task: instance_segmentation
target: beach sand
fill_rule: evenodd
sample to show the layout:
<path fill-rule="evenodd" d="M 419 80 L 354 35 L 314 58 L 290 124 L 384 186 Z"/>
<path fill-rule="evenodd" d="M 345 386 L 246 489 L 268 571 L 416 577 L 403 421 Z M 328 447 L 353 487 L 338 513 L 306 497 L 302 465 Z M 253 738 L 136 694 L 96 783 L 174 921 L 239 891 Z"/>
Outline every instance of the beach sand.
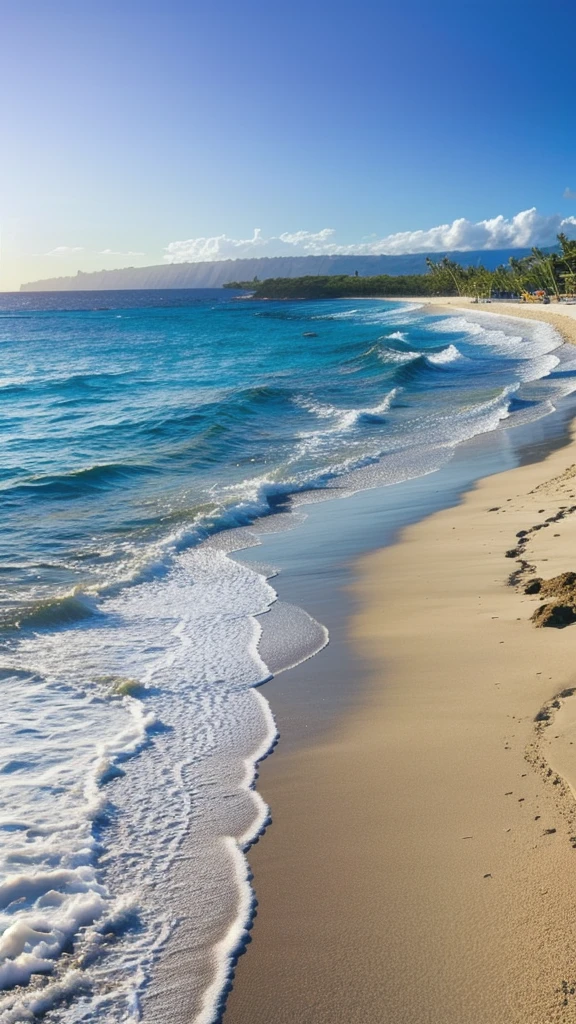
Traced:
<path fill-rule="evenodd" d="M 360 559 L 353 589 L 354 613 L 348 625 L 349 640 L 364 660 L 367 675 L 354 706 L 313 743 L 278 751 L 261 766 L 259 790 L 272 807 L 273 826 L 249 854 L 259 906 L 248 953 L 239 960 L 225 1024 L 547 1024 L 576 1021 L 576 721 L 576 695 L 556 696 L 576 684 L 576 624 L 563 629 L 536 628 L 529 618 L 543 600 L 523 592 L 525 580 L 576 569 L 576 440 L 539 462 L 482 480 L 456 508 L 447 509 L 404 531 L 398 543 Z M 560 326 L 561 312 L 498 303 L 473 309 L 507 315 L 536 315 Z M 562 320 L 562 331 L 576 342 L 576 320 L 571 313 Z M 436 305 L 453 308 L 457 300 L 440 300 Z M 290 672 L 273 685 L 289 685 Z M 518 548 L 518 532 L 528 531 Z"/>
<path fill-rule="evenodd" d="M 454 312 L 458 309 L 469 309 L 470 311 L 491 313 L 506 316 L 514 316 L 538 320 L 550 323 L 569 341 L 576 344 L 576 305 L 568 305 L 564 303 L 551 303 L 546 306 L 536 303 L 532 304 L 495 300 L 490 303 L 475 303 L 471 299 L 456 297 L 433 297 L 426 300 L 426 307 L 436 307 L 449 312 Z M 408 299 L 404 301 L 415 301 Z"/>

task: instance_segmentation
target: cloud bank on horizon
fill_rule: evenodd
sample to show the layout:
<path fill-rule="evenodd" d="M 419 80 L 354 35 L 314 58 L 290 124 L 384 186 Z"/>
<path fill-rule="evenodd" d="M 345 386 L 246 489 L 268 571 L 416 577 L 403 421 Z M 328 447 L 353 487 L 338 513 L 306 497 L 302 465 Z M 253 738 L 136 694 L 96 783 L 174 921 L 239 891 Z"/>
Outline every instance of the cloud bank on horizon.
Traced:
<path fill-rule="evenodd" d="M 559 231 L 576 238 L 576 216 L 563 217 L 557 214 L 547 216 L 539 214 L 535 207 L 507 219 L 501 215 L 474 223 L 464 218 L 428 229 L 395 233 L 381 238 L 373 236 L 356 243 L 342 245 L 335 240 L 336 231 L 332 228 L 325 228 L 317 232 L 299 231 L 267 237 L 257 228 L 250 239 L 235 239 L 224 234 L 211 237 L 201 237 L 168 243 L 164 251 L 164 260 L 169 263 L 198 262 L 263 256 L 328 255 L 394 255 L 429 252 L 487 250 L 552 245 Z"/>

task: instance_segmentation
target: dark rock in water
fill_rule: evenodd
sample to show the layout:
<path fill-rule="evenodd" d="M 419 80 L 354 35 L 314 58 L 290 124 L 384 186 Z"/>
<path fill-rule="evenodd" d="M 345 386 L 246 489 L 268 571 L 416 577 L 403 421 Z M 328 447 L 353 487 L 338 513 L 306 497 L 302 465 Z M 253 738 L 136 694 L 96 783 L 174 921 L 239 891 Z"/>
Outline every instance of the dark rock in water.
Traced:
<path fill-rule="evenodd" d="M 548 711 L 542 708 L 535 717 L 534 722 L 544 722 L 550 720 L 550 715 Z"/>
<path fill-rule="evenodd" d="M 540 578 L 534 578 L 526 584 L 524 589 L 524 593 L 529 595 L 539 593 L 543 582 Z"/>
<path fill-rule="evenodd" d="M 302 336 L 306 338 L 314 338 L 318 337 L 318 334 L 314 332 L 304 332 Z"/>
<path fill-rule="evenodd" d="M 505 557 L 510 558 L 514 558 L 518 556 L 519 552 L 517 548 L 513 549 L 509 549 L 505 554 Z"/>
<path fill-rule="evenodd" d="M 531 619 L 537 627 L 542 627 L 563 628 L 576 622 L 576 608 L 569 605 L 551 603 L 542 605 L 532 614 Z"/>

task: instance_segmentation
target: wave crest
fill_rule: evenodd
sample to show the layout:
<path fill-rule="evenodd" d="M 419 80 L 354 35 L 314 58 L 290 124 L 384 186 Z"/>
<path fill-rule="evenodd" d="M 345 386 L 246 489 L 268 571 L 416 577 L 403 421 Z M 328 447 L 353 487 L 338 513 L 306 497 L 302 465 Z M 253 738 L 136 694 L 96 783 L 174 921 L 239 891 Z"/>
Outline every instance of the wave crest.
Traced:
<path fill-rule="evenodd" d="M 70 625 L 90 618 L 98 614 L 95 596 L 91 596 L 84 592 L 77 591 L 73 593 L 54 598 L 44 599 L 4 613 L 0 617 L 0 629 L 7 629 L 35 629 L 52 628 L 65 625 Z"/>
<path fill-rule="evenodd" d="M 427 363 L 435 367 L 440 366 L 446 366 L 458 360 L 464 360 L 464 357 L 458 348 L 451 343 L 450 345 L 429 355 L 425 354 L 425 358 Z"/>
<path fill-rule="evenodd" d="M 382 400 L 374 406 L 351 409 L 343 409 L 330 404 L 325 404 L 301 397 L 296 399 L 296 404 L 317 416 L 320 419 L 331 419 L 335 421 L 332 431 L 340 431 L 348 430 L 364 420 L 373 422 L 381 420 L 390 409 L 401 388 L 395 387 L 386 393 Z"/>

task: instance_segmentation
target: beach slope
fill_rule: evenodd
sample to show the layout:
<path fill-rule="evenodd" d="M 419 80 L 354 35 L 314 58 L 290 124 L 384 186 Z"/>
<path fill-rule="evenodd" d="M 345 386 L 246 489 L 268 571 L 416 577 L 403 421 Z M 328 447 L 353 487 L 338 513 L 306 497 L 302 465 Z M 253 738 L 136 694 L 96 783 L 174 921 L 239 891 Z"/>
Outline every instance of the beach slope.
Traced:
<path fill-rule="evenodd" d="M 363 558 L 358 565 L 349 638 L 366 660 L 368 682 L 357 704 L 329 736 L 303 749 L 276 754 L 263 764 L 259 788 L 273 810 L 274 826 L 250 854 L 260 908 L 248 954 L 240 961 L 226 1016 L 227 1024 L 368 1024 L 547 1024 L 576 1021 L 576 778 L 576 640 L 576 628 L 537 628 L 530 619 L 543 598 L 524 592 L 528 580 L 576 569 L 576 445 L 574 441 L 541 462 L 485 479 L 456 506 L 405 530 L 398 544 Z"/>

